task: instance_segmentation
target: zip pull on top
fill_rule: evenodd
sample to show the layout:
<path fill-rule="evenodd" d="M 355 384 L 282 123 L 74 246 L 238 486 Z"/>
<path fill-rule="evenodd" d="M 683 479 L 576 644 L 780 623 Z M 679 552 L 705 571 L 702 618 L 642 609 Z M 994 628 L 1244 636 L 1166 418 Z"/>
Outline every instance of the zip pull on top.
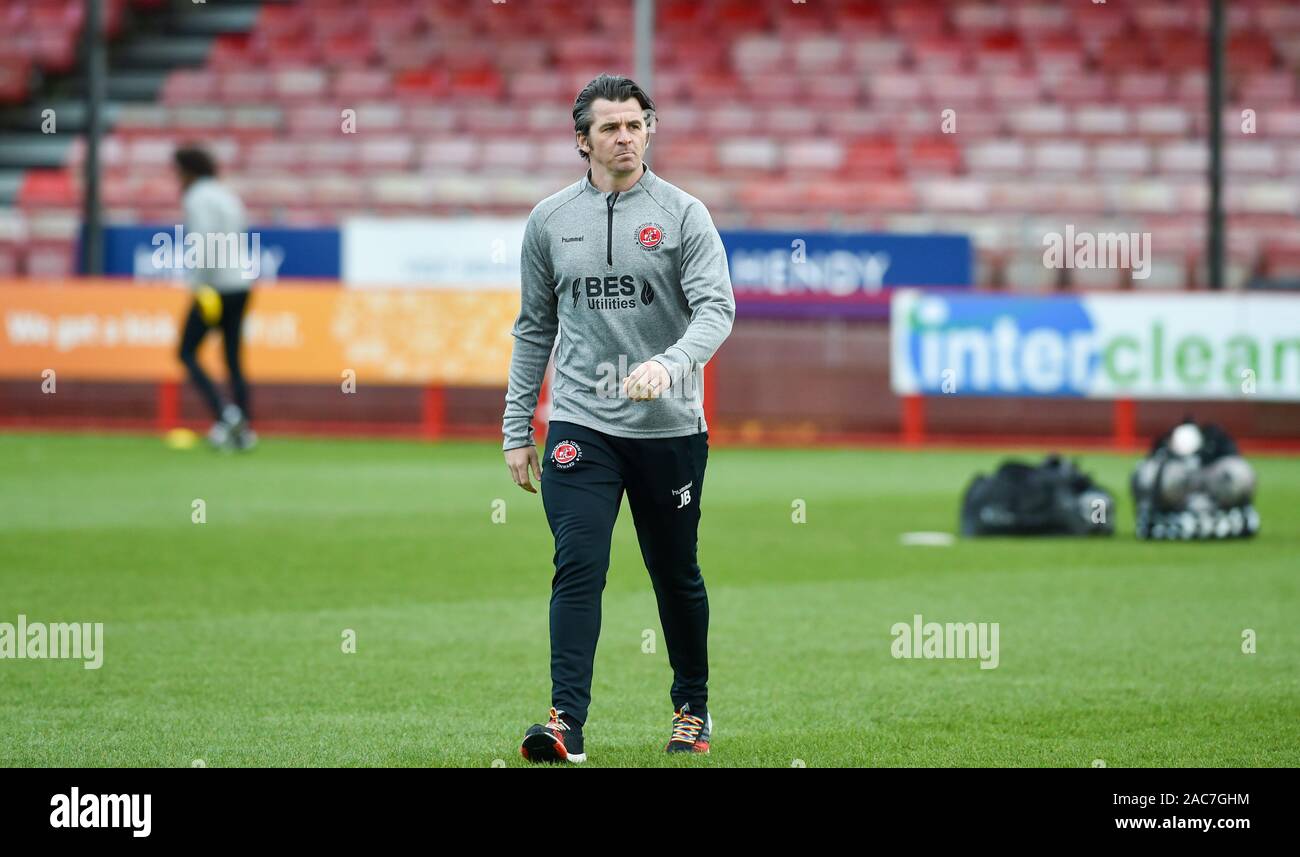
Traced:
<path fill-rule="evenodd" d="M 620 192 L 614 191 L 607 198 L 607 207 L 608 211 L 607 226 L 607 265 L 612 267 L 612 241 L 613 213 L 615 202 Z"/>

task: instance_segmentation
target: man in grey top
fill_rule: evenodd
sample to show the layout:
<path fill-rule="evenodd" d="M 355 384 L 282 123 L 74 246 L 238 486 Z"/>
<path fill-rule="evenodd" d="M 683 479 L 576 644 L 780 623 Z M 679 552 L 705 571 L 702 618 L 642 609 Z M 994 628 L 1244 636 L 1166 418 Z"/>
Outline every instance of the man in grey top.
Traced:
<path fill-rule="evenodd" d="M 522 242 L 521 310 L 512 332 L 515 338 L 503 424 L 505 459 L 516 485 L 535 494 L 530 476 L 537 476 L 556 548 L 550 611 L 552 706 L 548 722 L 528 728 L 520 753 L 531 761 L 585 761 L 583 739 L 613 526 L 626 490 L 644 561 L 651 575 L 674 679 L 671 690 L 674 713 L 668 752 L 708 752 L 712 728 L 707 702 L 708 600 L 695 552 L 708 447 L 703 407 L 702 368 L 730 333 L 735 305 L 724 247 L 703 203 L 652 173 L 643 160 L 655 114 L 653 100 L 628 78 L 602 74 L 582 89 L 573 108 L 577 147 L 591 167 L 579 181 L 541 202 L 530 214 Z M 552 416 L 546 438 L 545 469 L 540 468 L 531 423 L 552 347 L 556 353 Z"/>

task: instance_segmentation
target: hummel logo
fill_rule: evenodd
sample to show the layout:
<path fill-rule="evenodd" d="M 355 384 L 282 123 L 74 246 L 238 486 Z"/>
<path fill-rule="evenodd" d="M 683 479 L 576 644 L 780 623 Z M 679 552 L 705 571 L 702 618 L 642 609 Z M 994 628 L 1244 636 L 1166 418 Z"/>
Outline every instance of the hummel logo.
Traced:
<path fill-rule="evenodd" d="M 679 497 L 678 509 L 683 508 L 691 502 L 691 494 L 690 490 L 693 486 L 693 480 L 680 488 L 672 490 L 672 494 Z"/>
<path fill-rule="evenodd" d="M 567 237 L 561 237 L 562 243 L 582 242 L 585 236 Z"/>

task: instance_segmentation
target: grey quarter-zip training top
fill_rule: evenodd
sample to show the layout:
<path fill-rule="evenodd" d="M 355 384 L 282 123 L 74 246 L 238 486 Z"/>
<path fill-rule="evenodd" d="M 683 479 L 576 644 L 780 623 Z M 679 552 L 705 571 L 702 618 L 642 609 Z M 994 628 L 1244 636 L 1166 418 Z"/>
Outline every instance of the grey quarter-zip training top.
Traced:
<path fill-rule="evenodd" d="M 514 339 L 503 423 L 504 450 L 534 444 L 531 424 L 552 346 L 556 346 L 551 420 L 571 422 L 616 436 L 632 438 L 678 437 L 705 431 L 702 368 L 729 335 L 736 310 L 725 250 L 707 209 L 699 200 L 643 168 L 643 175 L 628 191 L 604 193 L 591 184 L 590 174 L 535 206 L 526 224 L 521 253 L 521 310 L 512 330 Z M 648 358 L 664 364 L 672 380 L 669 389 L 656 399 L 635 402 L 623 395 L 623 379 Z"/>

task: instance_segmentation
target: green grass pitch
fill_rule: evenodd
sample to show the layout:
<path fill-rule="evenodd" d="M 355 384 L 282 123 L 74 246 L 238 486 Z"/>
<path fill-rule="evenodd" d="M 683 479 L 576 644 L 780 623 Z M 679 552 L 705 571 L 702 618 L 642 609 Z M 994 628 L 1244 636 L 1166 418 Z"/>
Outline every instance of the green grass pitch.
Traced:
<path fill-rule="evenodd" d="M 616 529 L 586 741 L 591 766 L 1092 766 L 1300 766 L 1300 458 L 1256 456 L 1263 534 L 1253 543 L 1138 544 L 1126 481 L 1133 457 L 1084 452 L 1081 463 L 1119 496 L 1120 534 L 1109 540 L 994 540 L 935 547 L 903 546 L 904 530 L 954 530 L 959 493 L 973 472 L 994 466 L 998 452 L 713 449 L 704 491 L 701 559 L 711 600 L 711 709 L 717 725 L 710 757 L 666 758 L 670 674 L 652 594 L 626 508 Z M 87 671 L 78 660 L 0 660 L 0 766 L 429 766 L 523 766 L 517 741 L 549 704 L 547 613 L 552 547 L 539 499 L 512 486 L 496 444 L 268 438 L 246 457 L 168 450 L 153 436 L 0 434 L 0 622 L 105 622 L 104 666 Z M 931 622 L 999 622 L 1000 664 L 987 671 L 971 661 L 893 659 L 890 628 L 918 613 Z M 1243 630 L 1257 634 L 1257 652 L 1242 653 Z M 193 500 L 206 504 L 206 523 L 191 522 Z M 806 524 L 791 521 L 795 500 L 806 503 Z M 343 653 L 344 629 L 356 634 L 356 653 Z M 505 523 L 492 521 L 497 499 L 505 500 Z"/>

